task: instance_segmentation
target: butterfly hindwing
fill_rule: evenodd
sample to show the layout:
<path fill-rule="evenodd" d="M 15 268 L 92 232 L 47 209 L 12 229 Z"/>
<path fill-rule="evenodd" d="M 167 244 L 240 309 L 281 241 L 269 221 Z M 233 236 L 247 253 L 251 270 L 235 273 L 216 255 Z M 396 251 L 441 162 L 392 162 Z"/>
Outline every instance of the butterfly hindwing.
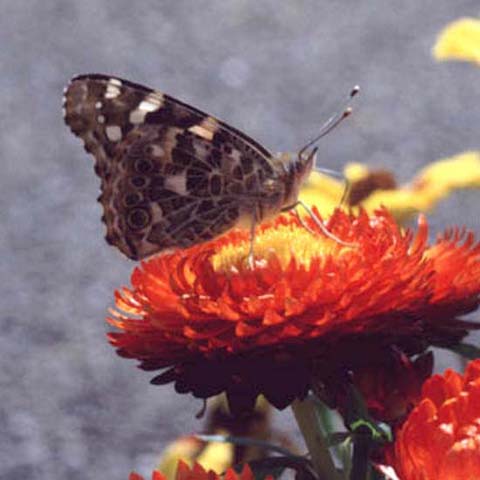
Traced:
<path fill-rule="evenodd" d="M 270 153 L 260 145 L 239 131 L 208 115 L 163 93 L 121 79 L 95 74 L 75 77 L 65 92 L 65 119 L 72 131 L 84 141 L 86 150 L 94 155 L 96 172 L 102 180 L 100 200 L 104 209 L 104 218 L 107 228 L 107 241 L 116 246 L 131 259 L 139 259 L 168 248 L 185 247 L 211 239 L 233 227 L 245 215 L 251 215 L 255 205 L 255 198 L 263 193 L 263 181 L 276 176 Z"/>

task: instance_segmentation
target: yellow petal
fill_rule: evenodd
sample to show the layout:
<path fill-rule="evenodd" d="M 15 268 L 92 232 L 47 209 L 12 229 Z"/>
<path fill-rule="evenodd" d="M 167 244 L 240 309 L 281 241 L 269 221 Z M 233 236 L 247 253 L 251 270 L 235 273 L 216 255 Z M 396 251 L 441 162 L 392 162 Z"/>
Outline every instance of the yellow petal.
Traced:
<path fill-rule="evenodd" d="M 179 460 L 183 461 L 191 467 L 196 463 L 198 463 L 207 470 L 212 470 L 220 474 L 233 464 L 234 456 L 234 448 L 232 444 L 221 442 L 204 442 L 193 436 L 185 436 L 179 438 L 167 446 L 162 455 L 156 468 L 157 470 L 161 471 L 168 480 L 175 480 Z M 228 434 L 228 432 L 220 430 L 214 433 L 222 435 Z"/>
<path fill-rule="evenodd" d="M 434 58 L 440 61 L 450 60 L 469 61 L 480 64 L 480 20 L 473 18 L 461 18 L 447 25 L 439 35 L 432 51 Z"/>
<path fill-rule="evenodd" d="M 457 188 L 476 188 L 480 187 L 480 152 L 476 151 L 468 151 L 452 157 L 440 160 L 431 164 L 422 170 L 416 178 L 414 182 L 413 187 L 417 189 L 424 189 L 428 188 L 439 189 L 447 191 Z"/>
<path fill-rule="evenodd" d="M 309 205 L 316 205 L 320 213 L 324 217 L 328 217 L 339 204 L 342 198 L 343 193 L 345 189 L 345 182 L 340 181 L 326 175 L 316 172 L 312 172 L 300 193 L 300 199 Z"/>
<path fill-rule="evenodd" d="M 352 162 L 345 166 L 344 171 L 345 175 L 349 182 L 353 183 L 354 182 L 361 180 L 369 175 L 370 171 L 367 166 L 356 162 Z"/>
<path fill-rule="evenodd" d="M 178 465 L 178 461 L 182 460 L 190 466 L 192 466 L 196 458 L 203 447 L 203 443 L 194 436 L 185 436 L 179 438 L 167 446 L 160 458 L 156 468 L 157 470 L 161 471 L 168 480 L 175 480 Z"/>
<path fill-rule="evenodd" d="M 220 442 L 209 442 L 197 459 L 197 461 L 201 466 L 207 470 L 212 470 L 217 473 L 220 474 L 233 465 L 234 457 L 234 445 L 230 443 Z M 228 431 L 218 431 L 218 435 L 228 435 Z"/>
<path fill-rule="evenodd" d="M 380 172 L 385 172 L 385 178 L 391 177 L 392 185 L 390 189 L 382 189 L 377 186 L 382 183 L 377 183 L 372 192 L 366 191 L 367 197 L 362 200 L 360 205 L 370 213 L 382 206 L 387 207 L 399 222 L 404 222 L 420 212 L 425 212 L 434 208 L 439 201 L 446 197 L 455 189 L 472 188 L 480 188 L 480 151 L 467 151 L 452 157 L 433 162 L 422 170 L 416 176 L 409 184 L 395 188 L 393 176 L 389 172 L 378 170 L 371 170 L 365 165 L 356 163 L 347 165 L 344 170 L 345 176 L 350 183 L 352 192 L 368 177 L 372 178 Z M 324 218 L 329 216 L 336 206 L 338 207 L 345 187 L 342 182 L 314 172 L 299 197 L 308 204 L 317 206 Z"/>
<path fill-rule="evenodd" d="M 382 205 L 386 206 L 399 221 L 404 221 L 419 212 L 426 212 L 435 207 L 438 202 L 449 195 L 453 190 L 467 188 L 480 188 L 480 153 L 475 151 L 469 151 L 444 159 L 434 162 L 423 169 L 410 184 L 395 190 L 381 190 L 373 192 L 362 204 L 368 211 L 372 211 Z"/>

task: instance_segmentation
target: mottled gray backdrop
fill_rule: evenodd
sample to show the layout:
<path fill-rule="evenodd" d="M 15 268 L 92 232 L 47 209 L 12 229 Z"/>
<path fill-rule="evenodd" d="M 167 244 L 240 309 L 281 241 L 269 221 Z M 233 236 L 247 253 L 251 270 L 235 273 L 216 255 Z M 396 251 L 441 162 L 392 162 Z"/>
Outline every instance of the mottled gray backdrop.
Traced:
<path fill-rule="evenodd" d="M 479 0 L 330 1 L 230 0 L 111 0 L 0 0 L 0 61 L 1 264 L 0 479 L 126 479 L 132 467 L 144 473 L 150 470 L 160 449 L 174 436 L 199 429 L 200 424 L 193 416 L 201 404 L 189 396 L 177 396 L 171 387 L 154 387 L 147 384 L 151 375 L 136 369 L 134 362 L 118 359 L 106 341 L 103 318 L 112 301 L 112 289 L 128 282 L 133 265 L 104 243 L 100 207 L 95 201 L 100 183 L 93 173 L 92 161 L 63 124 L 61 113 L 62 88 L 73 74 L 92 72 L 110 73 L 160 88 L 224 119 L 255 137 L 273 150 L 294 150 L 313 134 L 355 83 L 363 88 L 352 118 L 321 142 L 320 157 L 323 166 L 339 169 L 350 160 L 393 169 L 401 181 L 407 181 L 420 167 L 436 159 L 480 147 L 480 70 L 469 63 L 436 64 L 429 53 L 439 29 L 456 17 L 480 15 Z M 442 203 L 429 218 L 434 232 L 453 222 L 463 223 L 480 233 L 479 192 L 460 192 Z M 288 410 L 278 416 L 284 429 L 293 428 Z"/>

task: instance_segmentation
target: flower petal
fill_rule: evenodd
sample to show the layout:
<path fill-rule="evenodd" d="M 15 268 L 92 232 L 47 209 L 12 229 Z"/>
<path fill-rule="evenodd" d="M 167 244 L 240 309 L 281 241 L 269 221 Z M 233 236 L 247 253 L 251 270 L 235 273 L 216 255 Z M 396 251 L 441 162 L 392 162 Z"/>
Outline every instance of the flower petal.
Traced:
<path fill-rule="evenodd" d="M 440 34 L 433 49 L 433 55 L 438 61 L 453 60 L 470 61 L 480 64 L 480 20 L 475 18 L 470 18 L 466 17 L 457 20 L 446 26 Z"/>
<path fill-rule="evenodd" d="M 385 209 L 369 216 L 362 210 L 356 215 L 337 210 L 326 224 L 331 233 L 356 246 L 346 246 L 324 236 L 312 219 L 304 219 L 311 231 L 305 229 L 295 215 L 284 215 L 259 227 L 255 239 L 256 266 L 252 271 L 245 259 L 250 247 L 249 232 L 234 231 L 212 242 L 150 259 L 133 271 L 131 289 L 123 289 L 116 293 L 117 309 L 107 321 L 121 331 L 109 334 L 109 339 L 121 356 L 138 359 L 142 369 L 167 368 L 167 372 L 153 380 L 158 385 L 174 380 L 178 391 L 191 393 L 202 398 L 224 391 L 237 406 L 253 405 L 257 394 L 265 393 L 274 404 L 282 408 L 295 398 L 306 396 L 311 380 L 313 362 L 319 357 L 333 371 L 351 369 L 365 358 L 378 358 L 389 344 L 408 351 L 409 355 L 421 354 L 430 344 L 443 346 L 458 342 L 474 325 L 455 318 L 478 307 L 480 288 L 480 245 L 476 244 L 473 235 L 461 230 L 449 230 L 433 245 L 428 245 L 428 226 L 425 218 L 420 216 L 418 232 L 402 231 Z M 321 373 L 329 377 L 324 367 Z"/>

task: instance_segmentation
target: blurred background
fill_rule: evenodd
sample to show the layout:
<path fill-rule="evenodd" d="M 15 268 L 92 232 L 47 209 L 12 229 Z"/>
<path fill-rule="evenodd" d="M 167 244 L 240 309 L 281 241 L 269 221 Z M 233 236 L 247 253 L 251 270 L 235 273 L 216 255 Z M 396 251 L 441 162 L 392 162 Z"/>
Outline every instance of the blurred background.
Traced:
<path fill-rule="evenodd" d="M 104 318 L 112 302 L 114 288 L 127 284 L 134 264 L 105 244 L 100 205 L 96 202 L 99 186 L 90 158 L 63 123 L 61 112 L 62 88 L 74 74 L 91 72 L 108 73 L 158 88 L 221 118 L 249 134 L 273 151 L 294 151 L 312 136 L 356 83 L 363 88 L 352 117 L 321 141 L 319 161 L 323 166 L 341 171 L 345 163 L 354 161 L 392 170 L 400 183 L 409 181 L 420 168 L 435 160 L 480 147 L 480 70 L 469 63 L 435 63 L 430 52 L 439 31 L 456 17 L 480 15 L 479 0 L 332 1 L 320 0 L 182 0 L 168 1 L 32 0 L 28 2 L 0 1 L 0 148 L 1 170 L 0 289 L 1 307 L 0 367 L 0 479 L 127 479 L 129 471 L 150 472 L 161 449 L 178 435 L 200 430 L 202 422 L 194 418 L 202 403 L 188 395 L 176 395 L 172 386 L 155 387 L 148 384 L 151 374 L 135 369 L 135 362 L 118 359 L 106 340 Z M 428 217 L 433 236 L 449 224 L 463 224 L 480 234 L 479 191 L 459 191 L 442 202 Z M 286 431 L 294 427 L 288 410 L 276 415 L 279 426 Z"/>

